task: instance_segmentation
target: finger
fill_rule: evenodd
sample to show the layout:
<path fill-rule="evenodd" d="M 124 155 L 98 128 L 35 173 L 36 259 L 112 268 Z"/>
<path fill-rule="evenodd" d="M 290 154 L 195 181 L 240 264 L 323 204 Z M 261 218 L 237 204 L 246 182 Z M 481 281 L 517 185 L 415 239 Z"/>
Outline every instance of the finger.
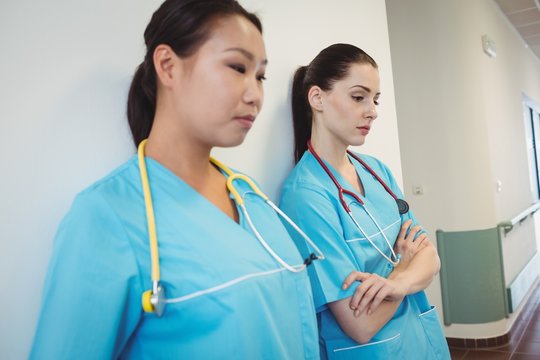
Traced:
<path fill-rule="evenodd" d="M 432 247 L 434 246 L 433 243 L 432 243 L 426 233 L 425 241 L 423 243 L 425 247 Z"/>
<path fill-rule="evenodd" d="M 391 294 L 392 290 L 392 288 L 388 286 L 386 286 L 380 290 L 375 297 L 370 305 L 368 309 L 368 315 L 370 315 L 377 310 L 377 309 L 382 302 L 383 301 Z"/>
<path fill-rule="evenodd" d="M 402 239 L 406 237 L 405 236 L 408 230 L 412 224 L 412 220 L 408 219 L 410 220 L 405 221 L 402 225 L 398 235 L 398 239 Z"/>
<path fill-rule="evenodd" d="M 421 236 L 423 236 L 427 237 L 427 235 L 422 226 L 418 225 L 419 229 L 419 235 L 418 232 L 415 238 L 415 239 L 412 240 L 415 241 Z"/>
<path fill-rule="evenodd" d="M 422 229 L 421 226 L 417 225 L 412 228 L 407 235 L 405 240 L 408 241 L 414 241 L 414 237 L 415 238 L 417 233 Z"/>
<path fill-rule="evenodd" d="M 422 245 L 427 238 L 428 237 L 424 234 L 420 234 L 415 240 L 413 240 L 416 246 L 419 247 Z"/>
<path fill-rule="evenodd" d="M 358 307 L 359 312 L 362 313 L 367 310 L 368 310 L 374 300 L 378 294 L 385 285 L 383 282 L 377 282 L 366 292 Z"/>
<path fill-rule="evenodd" d="M 363 281 L 368 278 L 370 274 L 368 273 L 361 272 L 357 271 L 352 271 L 345 279 L 343 283 L 342 284 L 342 288 L 343 290 L 347 290 L 354 282 L 359 281 Z"/>
<path fill-rule="evenodd" d="M 422 241 L 422 242 L 418 248 L 418 250 L 424 249 L 425 248 L 432 247 L 433 245 L 426 236 L 426 239 Z"/>
<path fill-rule="evenodd" d="M 350 300 L 349 305 L 352 310 L 358 309 L 359 303 L 362 299 L 364 295 L 370 288 L 373 285 L 374 281 L 372 277 L 371 277 L 365 280 L 356 288 L 354 293 Z"/>
<path fill-rule="evenodd" d="M 351 298 L 349 305 L 350 309 L 355 311 L 355 313 L 359 312 L 359 307 L 358 309 L 359 301 L 363 298 L 364 294 L 368 289 L 368 287 L 363 287 L 365 288 L 360 289 L 360 285 L 356 290 L 354 294 Z"/>

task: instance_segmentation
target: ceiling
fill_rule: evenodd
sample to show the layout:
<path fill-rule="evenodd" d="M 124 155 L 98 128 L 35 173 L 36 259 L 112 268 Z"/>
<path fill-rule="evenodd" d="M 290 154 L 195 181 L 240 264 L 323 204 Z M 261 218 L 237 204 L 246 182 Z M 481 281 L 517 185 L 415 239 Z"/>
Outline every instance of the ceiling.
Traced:
<path fill-rule="evenodd" d="M 495 1 L 522 37 L 525 42 L 535 54 L 540 59 L 540 0 L 495 0 Z"/>

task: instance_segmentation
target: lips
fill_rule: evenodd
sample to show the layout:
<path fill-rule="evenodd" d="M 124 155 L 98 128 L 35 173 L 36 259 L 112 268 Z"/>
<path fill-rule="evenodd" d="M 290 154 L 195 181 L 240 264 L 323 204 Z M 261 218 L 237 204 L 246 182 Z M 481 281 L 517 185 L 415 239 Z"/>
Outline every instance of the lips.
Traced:
<path fill-rule="evenodd" d="M 244 116 L 240 116 L 233 118 L 238 121 L 242 127 L 247 128 L 251 128 L 255 120 L 255 116 L 251 115 L 242 115 Z"/>
<path fill-rule="evenodd" d="M 360 131 L 362 135 L 366 135 L 368 134 L 370 130 L 370 126 L 362 126 L 358 127 L 355 127 Z"/>

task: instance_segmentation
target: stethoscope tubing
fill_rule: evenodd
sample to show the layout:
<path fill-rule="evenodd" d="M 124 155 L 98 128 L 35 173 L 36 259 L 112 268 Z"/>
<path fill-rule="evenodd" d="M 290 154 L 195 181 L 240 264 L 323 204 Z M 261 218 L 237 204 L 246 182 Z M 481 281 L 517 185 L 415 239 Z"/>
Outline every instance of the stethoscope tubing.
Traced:
<path fill-rule="evenodd" d="M 378 223 L 373 215 L 369 211 L 360 197 L 351 191 L 343 188 L 340 183 L 314 149 L 309 139 L 308 144 L 308 149 L 335 185 L 338 191 L 340 203 L 358 229 L 366 238 L 376 251 L 386 259 L 394 267 L 398 265 L 400 261 L 400 255 L 396 254 L 386 234 Z M 368 216 L 373 222 L 383 237 L 391 253 L 390 257 L 388 256 L 372 241 L 370 236 L 363 229 L 355 218 L 350 208 L 346 202 L 343 194 L 349 195 L 360 204 Z M 347 149 L 347 153 L 350 155 L 367 169 L 370 174 L 373 175 L 389 194 L 393 197 L 396 202 L 399 200 L 404 201 L 398 198 L 379 176 L 366 163 L 353 153 Z"/>
<path fill-rule="evenodd" d="M 251 179 L 244 175 L 240 174 L 230 174 L 227 183 L 227 187 L 239 205 L 246 220 L 250 228 L 259 242 L 277 262 L 291 272 L 298 272 L 302 271 L 315 259 L 321 260 L 325 259 L 324 255 L 307 234 L 303 231 L 280 209 L 253 183 Z M 234 181 L 243 181 L 248 184 L 255 195 L 260 197 L 280 216 L 299 233 L 302 237 L 315 251 L 318 255 L 313 256 L 313 254 L 306 258 L 303 265 L 297 266 L 293 266 L 285 262 L 268 244 L 264 239 L 254 224 L 247 210 L 243 199 L 234 186 Z"/>
<path fill-rule="evenodd" d="M 378 223 L 368 210 L 364 206 L 364 209 L 370 218 L 374 223 L 382 235 L 389 248 L 391 252 L 391 257 L 389 257 L 374 243 L 369 235 L 363 229 L 352 214 L 352 210 L 347 212 L 349 216 L 358 229 L 362 232 L 368 241 L 378 253 L 390 263 L 394 267 L 398 265 L 400 261 L 400 255 L 395 253 L 392 246 L 389 241 L 386 235 Z M 393 260 L 392 257 L 395 259 L 397 260 Z"/>
<path fill-rule="evenodd" d="M 144 157 L 144 152 L 147 139 L 144 139 L 140 144 L 138 148 L 138 160 L 141 179 L 144 196 L 148 230 L 149 234 L 149 241 L 151 260 L 151 276 L 153 289 L 153 293 L 157 293 L 159 285 L 160 278 L 159 255 L 159 251 L 157 238 L 155 218 L 148 174 Z"/>
<path fill-rule="evenodd" d="M 228 178 L 226 184 L 228 189 L 235 199 L 236 203 L 240 206 L 242 212 L 250 228 L 259 242 L 272 257 L 285 269 L 296 273 L 304 270 L 312 261 L 317 259 L 322 260 L 325 256 L 308 236 L 283 212 L 264 194 L 250 178 L 242 174 L 233 173 L 228 167 L 211 157 L 210 161 L 227 174 Z M 285 262 L 269 245 L 264 239 L 254 224 L 246 208 L 244 200 L 234 185 L 234 181 L 243 181 L 250 187 L 254 194 L 259 197 L 272 208 L 294 228 L 308 243 L 318 254 L 313 253 L 306 259 L 302 265 L 291 265 Z M 137 151 L 140 175 L 144 198 L 149 238 L 149 242 L 151 261 L 151 271 L 152 289 L 143 293 L 142 301 L 144 312 L 154 312 L 158 317 L 162 315 L 164 311 L 165 304 L 174 301 L 166 299 L 165 290 L 160 281 L 159 251 L 154 210 L 145 158 L 145 147 L 148 139 L 144 139 L 139 145 Z"/>

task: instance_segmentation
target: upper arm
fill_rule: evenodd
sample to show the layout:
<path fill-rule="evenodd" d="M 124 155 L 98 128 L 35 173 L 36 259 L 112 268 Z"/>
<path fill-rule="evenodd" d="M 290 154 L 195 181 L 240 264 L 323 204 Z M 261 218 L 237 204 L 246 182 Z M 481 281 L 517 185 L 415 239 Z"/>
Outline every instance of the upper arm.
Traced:
<path fill-rule="evenodd" d="M 31 358 L 66 358 L 91 356 L 97 358 L 112 358 L 117 356 L 135 328 L 140 315 L 140 296 L 142 291 L 136 262 L 121 223 L 105 201 L 94 198 L 87 198 L 79 196 L 60 226 L 55 239 L 44 288 L 42 304 L 32 350 Z"/>
<path fill-rule="evenodd" d="M 327 303 L 352 296 L 354 289 L 341 290 L 342 282 L 352 270 L 361 270 L 357 262 L 344 240 L 343 230 L 339 213 L 335 205 L 327 195 L 317 190 L 300 186 L 285 188 L 282 195 L 280 206 L 291 218 L 314 242 L 324 255 L 325 259 L 321 261 L 314 261 L 308 269 L 313 290 L 316 308 L 321 311 Z M 301 236 L 289 226 L 287 227 L 297 246 L 304 257 L 312 251 Z"/>

